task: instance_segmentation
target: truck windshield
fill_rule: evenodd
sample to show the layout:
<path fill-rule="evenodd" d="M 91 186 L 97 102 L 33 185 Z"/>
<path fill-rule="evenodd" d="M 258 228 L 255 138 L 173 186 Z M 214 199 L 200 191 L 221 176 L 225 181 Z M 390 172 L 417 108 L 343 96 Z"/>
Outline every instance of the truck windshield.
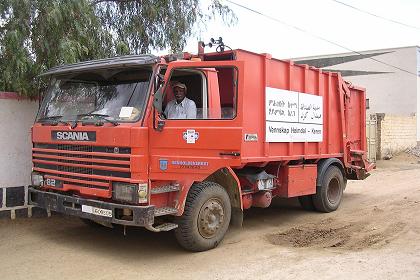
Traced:
<path fill-rule="evenodd" d="M 86 118 L 94 117 L 96 115 L 100 115 L 114 121 L 121 122 L 131 122 L 136 121 L 142 116 L 144 109 L 148 93 L 149 85 L 152 73 L 152 67 L 137 69 L 123 69 L 101 70 L 70 74 L 53 77 L 38 114 L 37 120 L 41 121 L 50 119 L 64 121 L 82 121 Z"/>

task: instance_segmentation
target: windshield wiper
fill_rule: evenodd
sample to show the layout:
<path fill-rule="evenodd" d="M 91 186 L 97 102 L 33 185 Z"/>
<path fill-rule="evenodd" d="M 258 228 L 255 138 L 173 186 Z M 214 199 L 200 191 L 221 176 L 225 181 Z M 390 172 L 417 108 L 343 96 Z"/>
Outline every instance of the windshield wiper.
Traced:
<path fill-rule="evenodd" d="M 41 118 L 37 120 L 37 122 L 50 124 L 53 125 L 57 125 L 58 123 L 69 124 L 69 122 L 58 120 L 64 116 L 58 115 L 54 115 L 56 116 L 50 116 Z"/>
<path fill-rule="evenodd" d="M 88 113 L 84 114 L 78 114 L 75 121 L 76 124 L 78 120 L 83 117 L 95 117 L 110 123 L 114 125 L 114 126 L 118 126 L 119 124 L 118 122 L 108 119 L 111 116 L 104 114 L 91 113 Z"/>

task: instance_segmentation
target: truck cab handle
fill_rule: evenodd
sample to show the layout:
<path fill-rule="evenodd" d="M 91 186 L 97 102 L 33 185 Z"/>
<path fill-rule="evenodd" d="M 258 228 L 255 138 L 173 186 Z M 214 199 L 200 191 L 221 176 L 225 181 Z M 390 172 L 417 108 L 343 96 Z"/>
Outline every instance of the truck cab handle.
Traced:
<path fill-rule="evenodd" d="M 220 152 L 219 155 L 236 156 L 240 156 L 240 152 Z"/>

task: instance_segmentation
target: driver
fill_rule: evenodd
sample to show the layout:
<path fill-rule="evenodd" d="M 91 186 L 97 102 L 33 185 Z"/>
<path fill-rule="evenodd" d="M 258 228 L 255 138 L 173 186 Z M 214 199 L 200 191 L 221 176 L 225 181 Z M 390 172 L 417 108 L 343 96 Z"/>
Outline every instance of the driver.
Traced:
<path fill-rule="evenodd" d="M 175 99 L 171 100 L 167 105 L 164 112 L 168 119 L 195 119 L 197 112 L 196 105 L 194 101 L 186 97 L 187 89 L 186 85 L 177 81 L 172 87 Z"/>

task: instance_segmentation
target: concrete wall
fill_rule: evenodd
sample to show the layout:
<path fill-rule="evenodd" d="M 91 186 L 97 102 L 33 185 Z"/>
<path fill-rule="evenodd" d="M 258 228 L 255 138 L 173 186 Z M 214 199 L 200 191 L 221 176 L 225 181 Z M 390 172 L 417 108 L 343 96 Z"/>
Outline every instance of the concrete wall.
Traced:
<path fill-rule="evenodd" d="M 417 144 L 420 145 L 420 49 L 418 46 L 417 48 L 417 89 Z"/>
<path fill-rule="evenodd" d="M 9 216 L 13 218 L 16 216 L 26 216 L 32 214 L 31 208 L 27 208 L 27 190 L 26 186 L 30 184 L 30 175 L 32 166 L 31 157 L 31 149 L 32 147 L 30 133 L 30 129 L 34 121 L 38 108 L 38 102 L 21 98 L 15 93 L 8 93 L 0 92 L 0 216 Z"/>
<path fill-rule="evenodd" d="M 378 146 L 377 157 L 381 159 L 389 155 L 394 155 L 400 152 L 404 151 L 409 148 L 415 147 L 417 144 L 416 132 L 417 120 L 416 116 L 405 116 L 386 114 L 378 114 L 377 116 L 378 142 Z"/>
<path fill-rule="evenodd" d="M 38 102 L 29 100 L 14 98 L 9 94 L 7 98 L 0 96 L 0 183 L 0 187 L 11 187 L 15 186 L 28 185 L 32 166 L 31 157 L 31 149 L 32 147 L 30 135 L 30 130 L 38 109 Z"/>

